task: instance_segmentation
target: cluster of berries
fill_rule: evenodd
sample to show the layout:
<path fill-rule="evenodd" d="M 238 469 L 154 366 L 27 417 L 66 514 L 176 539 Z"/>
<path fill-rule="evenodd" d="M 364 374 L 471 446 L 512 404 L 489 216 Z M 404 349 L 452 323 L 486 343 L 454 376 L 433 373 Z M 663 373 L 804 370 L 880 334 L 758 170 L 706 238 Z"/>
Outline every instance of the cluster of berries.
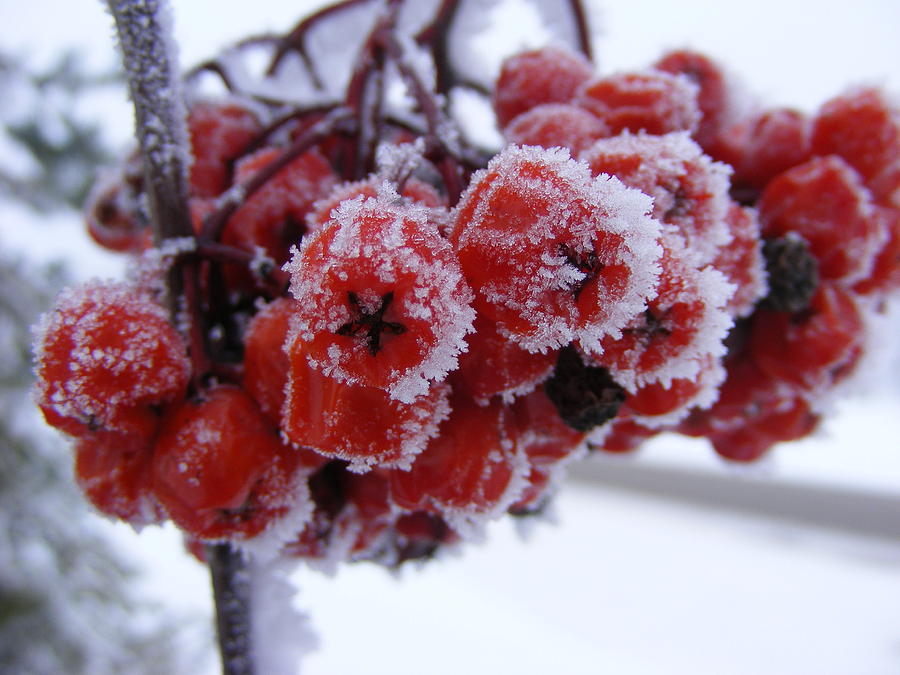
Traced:
<path fill-rule="evenodd" d="M 673 52 L 645 71 L 597 77 L 587 56 L 554 46 L 509 57 L 488 97 L 508 145 L 494 154 L 480 151 L 460 133 L 447 101 L 462 81 L 445 51 L 449 17 L 439 16 L 412 35 L 403 33 L 398 4 L 374 21 L 339 100 L 299 104 L 272 98 L 275 85 L 301 72 L 314 92 L 325 92 L 304 45 L 307 32 L 340 16 L 348 1 L 308 18 L 286 36 L 246 42 L 269 50 L 268 68 L 251 90 L 232 73 L 235 53 L 192 71 L 189 84 L 213 72 L 230 91 L 227 96 L 189 100 L 189 200 L 194 236 L 152 245 L 139 156 L 97 186 L 87 208 L 88 231 L 101 246 L 142 254 L 139 279 L 131 285 L 95 282 L 63 294 L 37 331 L 37 400 L 50 423 L 75 437 L 76 477 L 98 510 L 138 525 L 170 518 L 195 541 L 263 542 L 302 559 L 374 559 L 391 564 L 428 556 L 494 515 L 538 513 L 567 463 L 591 449 L 624 452 L 663 430 L 708 437 L 719 454 L 734 460 L 754 460 L 776 442 L 798 438 L 816 427 L 822 397 L 852 372 L 865 347 L 867 320 L 900 285 L 900 117 L 879 91 L 855 90 L 826 103 L 811 121 L 795 111 L 770 111 L 745 119 L 731 109 L 728 85 L 716 65 L 697 53 Z M 183 272 L 184 298 L 174 324 L 160 303 L 161 281 L 173 267 Z M 387 83 L 392 72 L 408 91 L 403 115 L 390 106 Z M 423 74 L 421 64 L 430 57 L 436 71 Z"/>

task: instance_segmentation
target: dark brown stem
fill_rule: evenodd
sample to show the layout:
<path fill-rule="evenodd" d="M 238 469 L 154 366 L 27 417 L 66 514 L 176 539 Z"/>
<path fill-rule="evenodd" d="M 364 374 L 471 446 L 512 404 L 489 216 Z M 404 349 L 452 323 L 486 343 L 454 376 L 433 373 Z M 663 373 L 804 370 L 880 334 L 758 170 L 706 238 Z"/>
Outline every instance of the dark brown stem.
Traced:
<path fill-rule="evenodd" d="M 582 0 L 569 0 L 570 10 L 572 14 L 575 24 L 578 43 L 578 47 L 589 61 L 593 61 L 593 53 L 591 41 L 591 34 L 585 9 Z"/>
<path fill-rule="evenodd" d="M 222 675 L 254 675 L 255 671 L 251 640 L 250 594 L 251 586 L 250 572 L 247 561 L 241 552 L 235 549 L 229 543 L 209 544 L 205 550 L 207 560 L 210 571 L 213 593 L 215 602 L 217 635 L 222 664 Z"/>

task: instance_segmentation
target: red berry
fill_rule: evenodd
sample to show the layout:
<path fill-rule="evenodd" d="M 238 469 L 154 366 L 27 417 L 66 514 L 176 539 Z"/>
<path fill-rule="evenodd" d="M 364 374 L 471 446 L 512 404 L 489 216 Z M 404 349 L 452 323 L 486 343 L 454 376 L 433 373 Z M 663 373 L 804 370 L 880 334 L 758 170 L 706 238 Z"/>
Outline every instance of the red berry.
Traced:
<path fill-rule="evenodd" d="M 476 309 L 498 323 L 499 330 L 529 351 L 544 351 L 562 346 L 577 338 L 593 347 L 603 335 L 615 334 L 642 308 L 656 281 L 658 224 L 646 215 L 650 203 L 645 196 L 604 175 L 593 180 L 585 164 L 572 161 L 565 150 L 509 146 L 489 162 L 487 169 L 475 174 L 454 212 L 450 239 L 456 248 L 465 275 L 476 292 Z"/>
<path fill-rule="evenodd" d="M 242 105 L 232 102 L 198 101 L 192 105 L 188 117 L 189 131 L 193 156 L 190 175 L 191 192 L 193 196 L 205 198 L 216 196 L 225 190 L 230 182 L 233 161 L 243 154 L 262 129 L 255 114 Z"/>
<path fill-rule="evenodd" d="M 654 68 L 675 75 L 683 75 L 699 87 L 697 101 L 701 114 L 701 118 L 694 137 L 702 147 L 707 148 L 719 134 L 729 117 L 731 104 L 729 88 L 721 68 L 708 57 L 700 53 L 688 50 L 676 50 L 666 54 L 654 64 Z"/>
<path fill-rule="evenodd" d="M 877 206 L 875 210 L 873 217 L 881 221 L 886 235 L 886 241 L 876 256 L 871 272 L 868 277 L 860 281 L 853 287 L 856 292 L 862 294 L 886 293 L 900 289 L 900 209 Z"/>
<path fill-rule="evenodd" d="M 592 80 L 579 90 L 574 101 L 594 114 L 608 126 L 611 136 L 627 131 L 635 132 L 643 131 L 649 134 L 660 135 L 675 131 L 695 132 L 701 119 L 697 99 L 698 87 L 686 77 L 653 70 L 639 73 L 620 73 Z"/>
<path fill-rule="evenodd" d="M 150 470 L 152 450 L 152 443 L 145 437 L 105 431 L 88 432 L 79 438 L 74 447 L 75 459 L 75 478 L 88 500 L 101 512 L 111 517 L 123 520 L 136 527 L 160 522 L 163 518 L 162 510 L 151 490 L 151 477 Z"/>
<path fill-rule="evenodd" d="M 511 409 L 518 436 L 518 441 L 532 467 L 537 466 L 547 468 L 558 464 L 563 460 L 579 456 L 585 434 L 574 430 L 562 420 L 555 405 L 541 387 L 516 400 Z"/>
<path fill-rule="evenodd" d="M 659 382 L 665 388 L 675 379 L 695 378 L 710 357 L 717 358 L 725 353 L 723 341 L 733 321 L 723 309 L 733 289 L 720 272 L 709 267 L 699 270 L 692 266 L 677 235 L 662 237 L 664 253 L 661 260 L 662 272 L 655 297 L 648 301 L 646 310 L 634 318 L 623 328 L 621 337 L 605 337 L 595 355 L 597 363 L 609 369 L 616 381 L 631 393 L 650 383 Z"/>
<path fill-rule="evenodd" d="M 131 159 L 120 169 L 102 177 L 96 182 L 87 198 L 84 210 L 84 215 L 88 233 L 95 242 L 106 249 L 119 252 L 139 252 L 150 244 L 150 231 L 142 213 L 140 198 L 143 180 L 138 163 Z"/>
<path fill-rule="evenodd" d="M 313 150 L 302 154 L 283 167 L 258 190 L 252 194 L 230 218 L 222 235 L 222 242 L 252 252 L 259 246 L 279 266 L 287 261 L 291 247 L 299 244 L 306 230 L 306 217 L 314 202 L 328 192 L 336 184 L 336 177 L 331 167 L 319 153 Z M 235 184 L 245 183 L 280 157 L 282 150 L 275 148 L 265 148 L 239 160 L 236 166 Z"/>
<path fill-rule="evenodd" d="M 636 449 L 646 440 L 660 433 L 661 429 L 644 426 L 628 415 L 627 410 L 622 410 L 624 416 L 617 417 L 606 426 L 600 428 L 589 439 L 589 448 L 615 454 L 622 454 L 630 452 Z"/>
<path fill-rule="evenodd" d="M 892 103 L 881 90 L 869 86 L 852 90 L 823 104 L 813 120 L 812 139 L 813 153 L 820 155 L 837 154 L 855 168 L 878 198 L 889 204 L 900 207 L 900 179 L 900 107 Z"/>
<path fill-rule="evenodd" d="M 363 472 L 374 466 L 408 466 L 411 460 L 424 449 L 429 439 L 436 435 L 438 423 L 447 416 L 447 385 L 432 385 L 426 393 L 407 404 L 394 399 L 382 388 L 339 381 L 310 366 L 305 352 L 293 348 L 289 355 L 290 363 L 289 382 L 282 423 L 283 431 L 292 443 L 313 449 L 324 456 L 349 461 L 352 471 Z"/>
<path fill-rule="evenodd" d="M 779 175 L 770 182 L 760 197 L 759 212 L 763 236 L 778 237 L 794 231 L 806 240 L 819 263 L 819 273 L 822 278 L 852 282 L 863 278 L 870 273 L 876 255 L 884 240 L 883 224 L 873 217 L 874 206 L 870 194 L 862 184 L 858 175 L 848 164 L 834 155 L 825 157 L 816 157 Z"/>
<path fill-rule="evenodd" d="M 724 308 L 734 318 L 749 316 L 757 302 L 767 294 L 766 267 L 762 253 L 759 222 L 756 210 L 742 207 L 735 203 L 731 203 L 725 219 L 732 238 L 731 243 L 721 248 L 712 263 L 713 267 L 723 273 L 726 279 L 735 286 L 735 291 Z"/>
<path fill-rule="evenodd" d="M 299 300 L 295 326 L 288 349 L 302 352 L 321 373 L 345 383 L 387 390 L 392 398 L 407 403 L 427 392 L 431 382 L 440 381 L 457 365 L 456 357 L 465 347 L 464 336 L 472 327 L 471 293 L 452 250 L 429 219 L 426 207 L 400 202 L 395 192 L 385 183 L 377 198 L 346 200 L 334 214 L 336 218 L 314 236 L 307 238 L 290 263 L 291 293 Z"/>
<path fill-rule="evenodd" d="M 291 316 L 297 311 L 297 303 L 293 298 L 283 297 L 275 300 L 257 313 L 248 324 L 244 336 L 244 388 L 254 399 L 261 409 L 276 425 L 280 423 L 288 377 L 289 361 L 284 349 L 288 335 Z"/>
<path fill-rule="evenodd" d="M 166 415 L 154 447 L 152 470 L 154 491 L 170 516 L 178 525 L 197 538 L 209 540 L 222 538 L 247 539 L 258 535 L 291 512 L 307 514 L 310 510 L 302 467 L 303 455 L 283 445 L 277 433 L 250 397 L 239 387 L 223 385 L 204 392 L 203 398 L 182 402 Z"/>
<path fill-rule="evenodd" d="M 487 406 L 479 406 L 465 396 L 454 395 L 451 399 L 451 416 L 443 422 L 437 435 L 408 471 L 397 470 L 391 471 L 391 491 L 394 502 L 403 509 L 437 511 L 453 525 L 463 525 L 474 517 L 489 515 L 501 512 L 513 501 L 521 487 L 527 466 L 513 440 L 515 434 L 507 408 L 495 400 Z"/>
<path fill-rule="evenodd" d="M 547 148 L 554 147 L 567 147 L 575 157 L 596 140 L 610 135 L 607 126 L 597 117 L 580 106 L 563 103 L 547 103 L 530 109 L 514 118 L 503 130 L 504 136 L 509 143 L 520 145 L 536 145 Z"/>
<path fill-rule="evenodd" d="M 852 293 L 835 283 L 821 283 L 808 309 L 795 313 L 760 310 L 754 314 L 750 345 L 753 356 L 762 370 L 772 377 L 787 382 L 808 392 L 815 392 L 830 386 L 845 373 L 845 369 L 855 363 L 862 345 L 864 330 L 863 320 Z"/>
<path fill-rule="evenodd" d="M 580 86 L 589 80 L 593 71 L 591 63 L 579 54 L 555 47 L 547 47 L 518 54 L 504 61 L 493 94 L 493 103 L 499 126 L 503 128 L 518 115 L 538 105 L 546 103 L 565 103 L 571 100 Z"/>
<path fill-rule="evenodd" d="M 740 163 L 736 165 L 733 180 L 737 183 L 745 183 L 759 190 L 763 189 L 769 181 L 777 175 L 808 160 L 811 156 L 810 145 L 810 121 L 804 113 L 793 109 L 778 108 L 766 111 L 757 117 L 749 127 L 746 143 Z"/>
<path fill-rule="evenodd" d="M 479 403 L 486 403 L 491 397 L 499 395 L 508 402 L 517 396 L 529 393 L 550 375 L 556 361 L 556 352 L 536 353 L 527 352 L 511 340 L 500 333 L 495 322 L 483 315 L 477 315 L 474 324 L 475 332 L 467 337 L 468 350 L 459 357 L 459 367 L 452 375 L 454 385 L 462 388 Z"/>
<path fill-rule="evenodd" d="M 148 437 L 153 434 L 159 416 L 152 408 L 180 397 L 186 388 L 190 368 L 183 342 L 169 322 L 167 312 L 136 290 L 123 284 L 104 283 L 95 281 L 75 289 L 67 289 L 60 294 L 53 309 L 44 315 L 36 331 L 35 349 L 37 364 L 36 399 L 50 424 L 75 436 L 94 430 L 118 431 Z"/>
<path fill-rule="evenodd" d="M 730 240 L 730 232 L 725 220 L 729 204 L 729 169 L 723 164 L 711 161 L 686 133 L 672 133 L 660 136 L 623 134 L 617 137 L 599 140 L 581 155 L 581 159 L 588 162 L 594 175 L 607 174 L 615 176 L 628 186 L 640 190 L 654 199 L 653 216 L 682 235 L 699 266 L 709 263 Z"/>

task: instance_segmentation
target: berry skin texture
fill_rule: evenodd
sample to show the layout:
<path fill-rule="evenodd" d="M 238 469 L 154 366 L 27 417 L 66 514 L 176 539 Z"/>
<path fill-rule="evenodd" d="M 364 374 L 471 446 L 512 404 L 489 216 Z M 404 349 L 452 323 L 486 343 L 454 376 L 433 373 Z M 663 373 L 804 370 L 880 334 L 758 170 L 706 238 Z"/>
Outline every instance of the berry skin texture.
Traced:
<path fill-rule="evenodd" d="M 494 396 L 501 396 L 505 402 L 510 402 L 516 397 L 533 391 L 542 381 L 549 377 L 556 361 L 556 352 L 534 353 L 528 352 L 500 333 L 495 322 L 481 314 L 474 321 L 475 332 L 467 337 L 468 351 L 460 356 L 458 369 L 451 375 L 453 386 L 462 388 L 479 403 L 485 404 Z"/>
<path fill-rule="evenodd" d="M 642 311 L 656 283 L 659 225 L 647 215 L 650 205 L 649 198 L 607 176 L 592 178 L 586 165 L 570 159 L 566 150 L 509 146 L 491 160 L 486 169 L 475 174 L 452 215 L 450 238 L 467 279 L 474 289 L 476 309 L 498 323 L 499 330 L 530 352 L 542 352 L 564 346 L 576 338 L 595 348 L 604 335 L 616 335 L 633 316 Z"/>
<path fill-rule="evenodd" d="M 317 234 L 306 239 L 287 268 L 292 274 L 290 292 L 299 302 L 288 347 L 289 352 L 301 351 L 325 375 L 344 383 L 387 390 L 391 398 L 406 404 L 427 393 L 431 382 L 439 382 L 457 366 L 457 355 L 465 349 L 464 336 L 471 331 L 475 313 L 471 307 L 472 294 L 450 245 L 440 236 L 425 207 L 402 202 L 394 190 L 385 184 L 376 198 L 346 200 L 334 213 L 335 218 Z"/>
<path fill-rule="evenodd" d="M 885 239 L 882 223 L 874 215 L 874 206 L 870 193 L 863 185 L 856 171 L 839 157 L 831 155 L 826 157 L 816 157 L 777 176 L 767 185 L 760 198 L 758 206 L 763 237 L 778 237 L 793 231 L 806 240 L 819 263 L 818 271 L 821 278 L 851 283 L 866 277 L 871 271 L 874 260 Z"/>
<path fill-rule="evenodd" d="M 305 456 L 283 445 L 274 427 L 268 422 L 252 399 L 240 388 L 230 385 L 221 385 L 205 392 L 201 399 L 184 401 L 166 415 L 155 443 L 152 462 L 153 489 L 168 514 L 182 528 L 195 537 L 206 540 L 226 538 L 245 539 L 258 535 L 276 519 L 304 502 L 303 482 L 296 477 Z"/>
<path fill-rule="evenodd" d="M 648 71 L 637 73 L 620 73 L 592 80 L 580 89 L 574 101 L 591 112 L 607 125 L 612 136 L 627 131 L 634 133 L 642 131 L 648 134 L 659 135 L 679 131 L 694 132 L 698 127 L 701 115 L 697 100 L 698 87 L 686 77 L 673 75 L 660 71 Z"/>
<path fill-rule="evenodd" d="M 797 110 L 782 108 L 765 111 L 753 120 L 749 126 L 741 150 L 741 156 L 735 167 L 733 182 L 744 187 L 749 187 L 757 194 L 777 175 L 811 159 L 810 136 L 810 121 L 806 115 Z"/>
<path fill-rule="evenodd" d="M 727 280 L 735 286 L 735 291 L 724 307 L 731 317 L 738 318 L 749 316 L 753 311 L 756 305 L 768 292 L 767 272 L 760 239 L 760 228 L 756 209 L 742 207 L 733 202 L 729 206 L 725 220 L 732 238 L 731 243 L 722 247 L 711 265 L 723 274 Z"/>
<path fill-rule="evenodd" d="M 499 126 L 503 129 L 518 115 L 541 104 L 550 103 L 566 103 L 571 101 L 579 88 L 592 77 L 593 69 L 590 63 L 580 54 L 554 47 L 548 47 L 518 54 L 504 61 L 493 94 L 492 100 Z"/>
<path fill-rule="evenodd" d="M 692 265 L 678 234 L 661 237 L 664 252 L 661 262 L 662 272 L 655 297 L 650 300 L 646 310 L 623 327 L 621 338 L 605 338 L 594 357 L 598 365 L 608 368 L 615 380 L 631 393 L 648 384 L 658 382 L 667 388 L 674 379 L 694 378 L 709 357 L 719 358 L 725 351 L 723 341 L 733 321 L 724 308 L 734 289 L 718 270 L 708 267 L 698 270 Z"/>
<path fill-rule="evenodd" d="M 306 218 L 315 201 L 331 190 L 337 181 L 334 171 L 321 154 L 314 150 L 299 155 L 280 170 L 247 200 L 230 218 L 222 235 L 222 242 L 251 252 L 259 246 L 280 266 L 288 260 L 290 248 L 298 244 L 306 231 Z M 235 167 L 235 185 L 250 181 L 254 175 L 279 158 L 282 151 L 276 148 L 264 148 L 240 160 Z"/>
<path fill-rule="evenodd" d="M 149 437 L 154 433 L 158 418 L 155 407 L 180 397 L 186 388 L 190 367 L 182 340 L 169 323 L 166 312 L 136 290 L 123 284 L 94 281 L 80 287 L 63 291 L 57 298 L 54 308 L 43 316 L 36 330 L 35 348 L 37 381 L 34 392 L 36 401 L 51 425 L 74 436 L 97 430 L 115 431 Z"/>

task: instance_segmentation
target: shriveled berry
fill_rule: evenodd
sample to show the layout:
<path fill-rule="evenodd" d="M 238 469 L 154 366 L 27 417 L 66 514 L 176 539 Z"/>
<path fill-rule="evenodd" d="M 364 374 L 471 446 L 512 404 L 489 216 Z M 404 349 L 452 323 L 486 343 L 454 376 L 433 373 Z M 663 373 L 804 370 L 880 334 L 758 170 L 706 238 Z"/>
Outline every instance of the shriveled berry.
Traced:
<path fill-rule="evenodd" d="M 805 240 L 793 233 L 781 237 L 765 239 L 763 243 L 763 256 L 765 260 L 769 286 L 769 290 L 760 305 L 766 309 L 785 312 L 799 312 L 807 308 L 815 293 L 818 286 L 818 262 L 810 252 L 809 247 Z"/>
<path fill-rule="evenodd" d="M 567 346 L 561 350 L 553 374 L 544 384 L 543 389 L 549 399 L 553 402 L 561 418 L 568 426 L 577 431 L 586 432 L 605 423 L 616 415 L 619 407 L 625 399 L 625 393 L 622 387 L 614 381 L 606 369 L 585 364 L 581 356 L 573 346 Z"/>

